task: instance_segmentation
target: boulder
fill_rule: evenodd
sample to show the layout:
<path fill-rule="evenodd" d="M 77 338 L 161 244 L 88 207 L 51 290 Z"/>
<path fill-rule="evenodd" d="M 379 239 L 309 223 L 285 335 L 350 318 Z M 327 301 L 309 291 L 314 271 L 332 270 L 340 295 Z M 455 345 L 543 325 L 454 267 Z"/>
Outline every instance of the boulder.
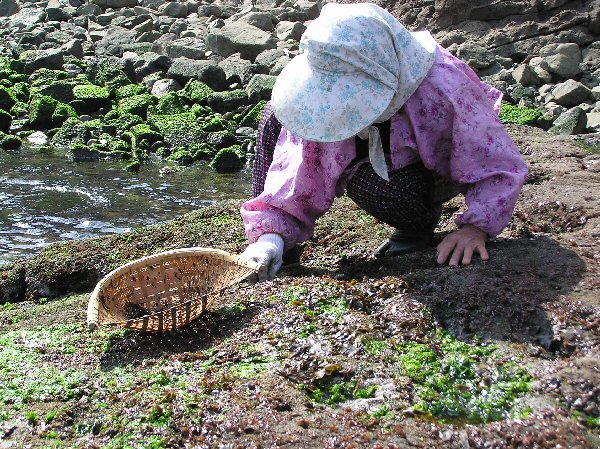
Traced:
<path fill-rule="evenodd" d="M 96 44 L 96 54 L 105 54 L 119 56 L 124 50 L 125 46 L 135 43 L 137 35 L 136 31 L 129 30 L 125 28 L 117 26 L 109 26 L 103 34 L 103 36 Z"/>
<path fill-rule="evenodd" d="M 260 29 L 266 32 L 272 32 L 274 29 L 274 17 L 267 12 L 259 12 L 255 11 L 247 14 L 238 19 L 239 21 L 244 22 Z"/>
<path fill-rule="evenodd" d="M 525 86 L 540 86 L 542 83 L 542 81 L 532 67 L 526 64 L 521 64 L 512 72 L 512 76 L 516 82 Z"/>
<path fill-rule="evenodd" d="M 277 44 L 276 40 L 271 34 L 244 22 L 235 22 L 226 25 L 219 29 L 214 29 L 209 32 L 207 39 L 207 47 L 220 56 L 227 57 L 235 53 L 240 53 L 242 58 L 252 61 L 263 51 L 270 48 L 276 48 Z"/>
<path fill-rule="evenodd" d="M 591 112 L 586 114 L 586 127 L 587 131 L 592 132 L 600 132 L 600 112 Z"/>
<path fill-rule="evenodd" d="M 31 52 L 25 60 L 24 67 L 24 71 L 26 74 L 30 74 L 39 69 L 44 68 L 60 70 L 64 62 L 63 55 L 63 51 L 59 49 L 49 49 L 47 50 L 40 50 Z"/>
<path fill-rule="evenodd" d="M 222 68 L 216 65 L 212 62 L 203 60 L 199 61 L 182 57 L 174 60 L 168 72 L 169 77 L 176 80 L 182 84 L 184 84 L 193 79 L 198 80 L 206 84 L 216 91 L 225 89 L 226 75 Z"/>
<path fill-rule="evenodd" d="M 137 5 L 137 0 L 92 0 L 92 3 L 97 5 L 104 9 L 111 8 L 118 9 L 130 7 L 133 7 Z"/>
<path fill-rule="evenodd" d="M 11 16 L 19 12 L 20 8 L 18 3 L 14 0 L 0 0 L 0 17 L 4 17 Z"/>
<path fill-rule="evenodd" d="M 545 46 L 540 50 L 539 54 L 548 67 L 548 71 L 561 77 L 568 78 L 572 77 L 580 73 L 580 69 L 579 65 L 582 61 L 582 55 L 580 47 L 574 43 L 567 43 L 565 44 L 550 44 Z"/>
<path fill-rule="evenodd" d="M 188 8 L 186 4 L 177 2 L 167 2 L 160 6 L 158 11 L 160 15 L 176 18 L 183 18 L 187 17 L 188 13 Z"/>
<path fill-rule="evenodd" d="M 213 110 L 220 113 L 224 113 L 229 111 L 233 111 L 239 108 L 239 107 L 248 105 L 248 97 L 246 91 L 241 89 L 221 92 L 216 92 L 210 95 L 207 100 L 209 107 Z M 228 144 L 227 146 L 232 144 Z"/>
<path fill-rule="evenodd" d="M 75 13 L 76 16 L 98 16 L 98 15 L 102 14 L 102 10 L 98 5 L 91 3 L 87 3 L 78 7 Z"/>
<path fill-rule="evenodd" d="M 151 94 L 158 98 L 161 98 L 170 93 L 181 89 L 181 85 L 177 81 L 170 79 L 161 79 L 156 81 L 155 81 L 152 87 Z"/>
<path fill-rule="evenodd" d="M 574 107 L 561 114 L 554 122 L 552 127 L 548 131 L 553 134 L 568 135 L 580 134 L 586 129 L 586 116 L 580 107 Z"/>
<path fill-rule="evenodd" d="M 282 21 L 277 24 L 276 30 L 276 34 L 279 40 L 286 40 L 290 39 L 294 40 L 299 41 L 302 35 L 306 29 L 305 25 L 299 22 L 294 22 Z"/>
<path fill-rule="evenodd" d="M 49 1 L 46 9 L 47 21 L 55 21 L 59 22 L 71 20 L 72 16 L 66 8 L 60 4 L 60 2 L 56 0 L 52 1 Z M 72 11 L 75 12 L 75 10 Z"/>
<path fill-rule="evenodd" d="M 231 5 L 218 4 L 199 5 L 197 13 L 199 17 L 208 17 L 213 16 L 222 19 L 226 19 L 232 16 L 238 12 L 238 8 Z"/>
<path fill-rule="evenodd" d="M 181 57 L 185 57 L 189 59 L 199 60 L 205 58 L 206 48 L 203 40 L 189 37 L 172 40 L 164 45 L 164 53 L 170 58 L 175 59 Z"/>
<path fill-rule="evenodd" d="M 32 27 L 36 24 L 42 23 L 45 18 L 45 9 L 36 7 L 34 8 L 24 8 L 20 10 L 15 14 L 11 14 L 10 23 L 11 27 L 14 27 L 18 29 L 23 29 Z M 12 1 L 10 0 L 0 0 L 1 1 Z"/>
<path fill-rule="evenodd" d="M 277 77 L 269 75 L 257 74 L 252 77 L 246 88 L 246 92 L 251 103 L 257 103 L 262 100 L 270 100 L 273 87 L 275 83 Z"/>
<path fill-rule="evenodd" d="M 166 72 L 171 64 L 171 60 L 166 56 L 151 52 L 146 52 L 135 59 L 134 63 L 136 81 L 140 81 L 148 75 L 158 72 Z"/>
<path fill-rule="evenodd" d="M 247 84 L 253 75 L 252 67 L 252 63 L 249 61 L 241 58 L 239 52 L 226 58 L 218 64 L 224 71 L 226 75 L 226 81 L 228 85 L 235 83 Z"/>
<path fill-rule="evenodd" d="M 483 69 L 491 66 L 495 61 L 493 54 L 483 46 L 477 43 L 469 41 L 459 45 L 457 52 L 457 56 L 461 59 L 466 62 L 472 67 L 476 69 Z"/>
<path fill-rule="evenodd" d="M 64 45 L 64 50 L 70 54 L 71 55 L 79 59 L 83 59 L 84 55 L 84 51 L 83 49 L 82 42 L 77 39 L 73 39 L 69 41 Z"/>
<path fill-rule="evenodd" d="M 563 106 L 570 107 L 575 106 L 580 104 L 589 98 L 591 94 L 591 90 L 589 89 L 581 83 L 571 79 L 570 79 L 562 83 L 557 84 L 552 91 L 553 101 Z"/>

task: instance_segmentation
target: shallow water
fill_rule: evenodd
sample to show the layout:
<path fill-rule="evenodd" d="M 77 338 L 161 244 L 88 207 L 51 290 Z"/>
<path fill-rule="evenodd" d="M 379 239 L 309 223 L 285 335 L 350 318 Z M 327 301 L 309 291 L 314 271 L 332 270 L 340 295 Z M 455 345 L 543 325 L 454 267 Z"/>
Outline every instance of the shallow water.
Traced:
<path fill-rule="evenodd" d="M 0 265 L 13 261 L 18 257 L 34 255 L 43 247 L 55 241 L 77 239 L 124 232 L 136 227 L 168 220 L 187 212 L 230 198 L 244 198 L 250 195 L 250 174 L 248 170 L 232 175 L 218 175 L 203 162 L 182 170 L 160 175 L 164 163 L 143 165 L 140 173 L 133 175 L 124 170 L 125 163 L 118 161 L 88 161 L 76 162 L 69 159 L 67 150 L 42 150 L 25 146 L 14 152 L 0 151 Z"/>

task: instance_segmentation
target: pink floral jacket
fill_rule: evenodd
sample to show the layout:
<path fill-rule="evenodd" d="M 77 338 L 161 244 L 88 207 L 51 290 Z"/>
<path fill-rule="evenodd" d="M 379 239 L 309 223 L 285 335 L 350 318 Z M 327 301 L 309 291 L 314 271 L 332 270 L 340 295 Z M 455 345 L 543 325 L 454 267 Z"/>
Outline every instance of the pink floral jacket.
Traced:
<path fill-rule="evenodd" d="M 494 88 L 482 82 L 468 65 L 455 57 L 442 47 L 438 46 L 436 61 L 421 85 L 392 119 L 390 141 L 392 170 L 401 168 L 421 160 L 426 167 L 441 176 L 466 185 L 467 210 L 456 218 L 457 225 L 471 224 L 494 236 L 501 232 L 510 220 L 516 202 L 527 175 L 527 168 L 516 146 L 498 118 L 502 94 Z M 282 128 L 267 176 L 263 193 L 243 204 L 241 212 L 248 238 L 251 243 L 264 233 L 279 233 L 283 238 L 287 248 L 312 237 L 316 219 L 323 215 L 331 206 L 336 195 L 345 184 L 352 172 L 348 167 L 356 156 L 354 138 L 334 143 L 319 143 L 303 139 Z"/>

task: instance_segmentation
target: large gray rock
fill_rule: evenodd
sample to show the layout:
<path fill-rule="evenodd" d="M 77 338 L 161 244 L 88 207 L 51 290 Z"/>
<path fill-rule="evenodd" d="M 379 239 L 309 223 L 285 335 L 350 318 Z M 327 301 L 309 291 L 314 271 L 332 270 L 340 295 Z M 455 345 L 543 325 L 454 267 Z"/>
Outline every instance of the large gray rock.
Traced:
<path fill-rule="evenodd" d="M 234 6 L 230 5 L 218 4 L 211 4 L 207 5 L 199 5 L 197 13 L 199 17 L 207 17 L 214 16 L 218 18 L 226 19 L 232 16 L 238 12 L 238 8 Z"/>
<path fill-rule="evenodd" d="M 33 7 L 31 8 L 24 8 L 19 11 L 15 14 L 11 15 L 10 20 L 10 26 L 18 29 L 22 29 L 29 28 L 35 25 L 43 22 L 45 18 L 45 12 L 43 8 Z"/>
<path fill-rule="evenodd" d="M 592 44 L 586 48 L 582 50 L 582 55 L 583 63 L 587 65 L 591 70 L 594 70 L 600 68 L 600 41 Z"/>
<path fill-rule="evenodd" d="M 218 64 L 225 72 L 228 86 L 234 83 L 248 84 L 253 74 L 252 67 L 252 63 L 249 61 L 241 58 L 239 52 L 226 58 Z"/>
<path fill-rule="evenodd" d="M 137 0 L 92 0 L 92 3 L 97 5 L 104 9 L 109 8 L 119 9 L 128 7 L 132 7 L 137 6 Z"/>
<path fill-rule="evenodd" d="M 135 77 L 138 82 L 148 75 L 158 72 L 166 72 L 171 65 L 171 61 L 167 56 L 158 54 L 153 52 L 146 52 L 135 59 L 133 63 L 135 70 Z"/>
<path fill-rule="evenodd" d="M 115 26 L 111 26 L 106 29 L 103 37 L 96 44 L 96 53 L 101 54 L 120 55 L 123 51 L 124 47 L 135 43 L 137 35 L 135 31 L 126 29 L 126 28 Z"/>
<path fill-rule="evenodd" d="M 302 35 L 306 29 L 305 25 L 299 22 L 294 22 L 282 21 L 277 24 L 276 31 L 277 38 L 281 40 L 286 40 L 290 39 L 294 40 L 299 41 Z"/>
<path fill-rule="evenodd" d="M 270 34 L 256 27 L 243 22 L 235 22 L 226 25 L 219 29 L 211 30 L 207 38 L 207 47 L 220 56 L 227 57 L 235 53 L 240 53 L 242 58 L 252 61 L 263 51 L 270 48 L 276 48 L 277 42 L 275 38 Z"/>
<path fill-rule="evenodd" d="M 600 112 L 592 112 L 586 114 L 586 129 L 590 132 L 600 132 Z"/>
<path fill-rule="evenodd" d="M 156 81 L 155 81 L 152 87 L 151 91 L 152 95 L 156 96 L 156 97 L 160 98 L 166 95 L 171 92 L 177 91 L 181 89 L 181 85 L 177 81 L 170 79 L 161 79 Z"/>
<path fill-rule="evenodd" d="M 557 84 L 552 91 L 553 100 L 557 103 L 563 106 L 570 107 L 575 106 L 580 104 L 589 98 L 592 91 L 581 83 L 571 79 L 570 79 L 562 83 Z"/>
<path fill-rule="evenodd" d="M 483 46 L 477 43 L 471 42 L 466 42 L 458 46 L 457 55 L 458 57 L 466 62 L 472 67 L 476 69 L 483 69 L 491 66 L 495 61 L 493 54 Z"/>
<path fill-rule="evenodd" d="M 159 8 L 159 14 L 171 17 L 178 18 L 183 18 L 187 17 L 188 13 L 188 8 L 185 3 L 173 2 L 168 2 L 164 4 Z"/>
<path fill-rule="evenodd" d="M 534 57 L 529 61 L 529 65 L 534 71 L 540 80 L 544 83 L 550 83 L 552 80 L 552 76 L 550 72 L 547 64 L 545 63 L 543 58 L 539 57 Z"/>
<path fill-rule="evenodd" d="M 585 130 L 586 124 L 586 116 L 580 107 L 575 107 L 568 110 L 559 116 L 553 124 L 553 125 L 549 130 L 550 133 L 556 134 L 567 135 L 580 134 Z"/>
<path fill-rule="evenodd" d="M 565 78 L 570 78 L 580 73 L 580 69 L 579 65 L 582 61 L 582 55 L 580 47 L 574 43 L 568 43 L 564 44 L 550 44 L 545 46 L 541 49 L 539 54 L 547 65 L 550 72 Z"/>
<path fill-rule="evenodd" d="M 533 68 L 526 64 L 521 64 L 511 73 L 516 82 L 521 84 L 525 86 L 539 86 L 543 83 Z"/>
<path fill-rule="evenodd" d="M 291 60 L 290 56 L 286 55 L 282 55 L 278 60 L 274 66 L 273 66 L 269 72 L 270 75 L 272 75 L 276 76 L 280 74 L 283 69 Z"/>
<path fill-rule="evenodd" d="M 58 22 L 71 20 L 72 14 L 68 11 L 71 9 L 74 14 L 75 10 L 72 8 L 66 8 L 56 0 L 50 0 L 46 8 L 47 21 L 58 21 Z"/>
<path fill-rule="evenodd" d="M 260 74 L 256 74 L 258 75 L 254 75 L 246 87 L 246 92 L 251 103 L 256 103 L 262 100 L 270 100 L 272 91 L 275 81 L 277 77 L 275 76 Z"/>
<path fill-rule="evenodd" d="M 11 16 L 19 12 L 20 8 L 18 3 L 14 0 L 0 0 L 0 17 L 4 17 Z"/>
<path fill-rule="evenodd" d="M 42 68 L 61 70 L 64 62 L 62 49 L 49 49 L 47 50 L 40 50 L 31 52 L 25 61 L 24 67 L 24 71 L 26 74 L 30 74 L 39 69 Z"/>
<path fill-rule="evenodd" d="M 203 82 L 215 90 L 218 91 L 225 89 L 226 79 L 226 75 L 222 68 L 216 65 L 211 61 L 202 60 L 200 61 L 182 57 L 174 60 L 168 72 L 169 77 L 176 80 L 182 84 L 184 84 L 191 79 L 195 79 Z"/>
<path fill-rule="evenodd" d="M 260 64 L 265 66 L 270 69 L 276 64 L 280 57 L 285 55 L 284 49 L 277 48 L 275 49 L 269 49 L 262 52 L 256 57 L 255 62 L 256 64 Z"/>
<path fill-rule="evenodd" d="M 102 10 L 99 6 L 92 3 L 87 3 L 77 8 L 75 15 L 78 16 L 97 16 L 101 14 L 102 14 Z"/>
<path fill-rule="evenodd" d="M 77 39 L 73 39 L 71 40 L 65 44 L 64 49 L 70 54 L 75 57 L 79 59 L 83 59 L 84 55 L 84 49 L 83 51 L 82 41 L 81 41 Z"/>
<path fill-rule="evenodd" d="M 173 59 L 181 57 L 198 60 L 205 58 L 206 48 L 203 40 L 190 37 L 172 40 L 164 45 L 164 54 Z"/>
<path fill-rule="evenodd" d="M 254 11 L 242 16 L 238 20 L 249 24 L 258 28 L 266 32 L 272 32 L 274 29 L 274 18 L 269 12 L 264 12 Z"/>
<path fill-rule="evenodd" d="M 152 50 L 153 51 L 160 54 L 166 54 L 165 50 L 167 45 L 177 39 L 178 39 L 178 36 L 172 33 L 166 33 L 168 34 L 163 34 L 159 37 L 153 41 Z"/>

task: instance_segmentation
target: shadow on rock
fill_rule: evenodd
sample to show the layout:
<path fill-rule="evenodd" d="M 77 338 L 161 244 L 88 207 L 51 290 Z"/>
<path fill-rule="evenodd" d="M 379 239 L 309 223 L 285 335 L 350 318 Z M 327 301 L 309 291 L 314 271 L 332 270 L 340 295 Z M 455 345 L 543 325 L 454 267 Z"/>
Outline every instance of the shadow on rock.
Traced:
<path fill-rule="evenodd" d="M 491 261 L 484 263 L 476 260 L 471 266 L 453 267 L 436 265 L 436 251 L 430 250 L 388 259 L 383 261 L 364 258 L 343 261 L 340 265 L 339 272 L 345 279 L 371 277 L 400 276 L 410 284 L 417 299 L 429 307 L 436 321 L 458 337 L 468 337 L 476 335 L 487 338 L 538 344 L 552 351 L 566 351 L 561 346 L 560 339 L 555 337 L 549 315 L 543 304 L 558 301 L 560 296 L 568 294 L 579 282 L 586 269 L 585 263 L 577 254 L 550 238 L 543 236 L 535 238 L 523 238 L 489 243 Z"/>
<path fill-rule="evenodd" d="M 123 339 L 117 341 L 101 356 L 100 365 L 102 369 L 109 370 L 115 367 L 139 363 L 143 360 L 160 358 L 166 355 L 179 354 L 189 352 L 195 353 L 209 348 L 219 341 L 229 337 L 237 331 L 247 326 L 259 309 L 251 306 L 240 311 L 230 307 L 223 307 L 214 311 L 209 311 L 193 322 L 179 330 L 173 332 L 157 333 L 150 333 L 136 332 Z"/>

